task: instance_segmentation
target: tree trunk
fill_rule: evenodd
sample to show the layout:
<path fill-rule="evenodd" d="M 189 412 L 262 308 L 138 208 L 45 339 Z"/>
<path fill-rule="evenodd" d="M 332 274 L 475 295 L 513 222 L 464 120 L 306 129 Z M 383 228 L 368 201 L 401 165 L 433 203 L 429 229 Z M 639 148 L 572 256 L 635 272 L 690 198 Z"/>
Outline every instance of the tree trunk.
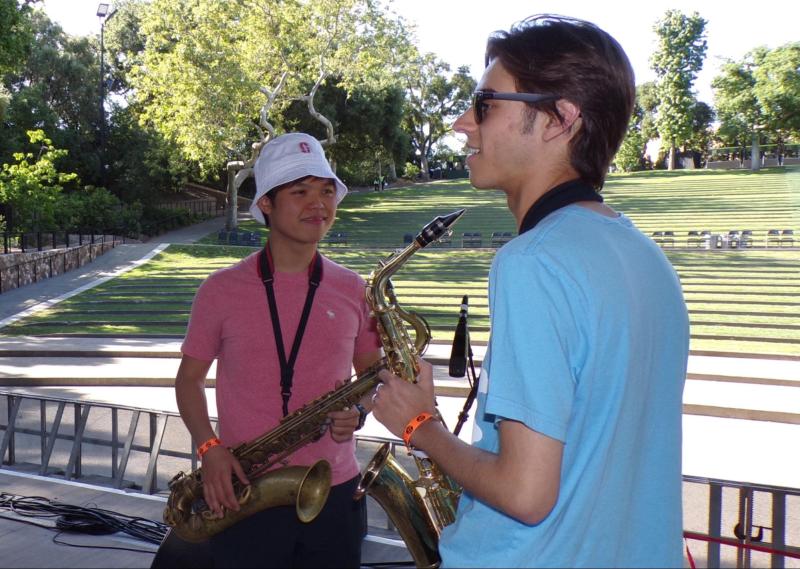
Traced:
<path fill-rule="evenodd" d="M 676 147 L 671 144 L 668 157 L 668 170 L 675 170 L 676 162 Z"/>
<path fill-rule="evenodd" d="M 397 175 L 395 162 L 393 160 L 388 164 L 389 176 L 389 181 L 393 181 L 397 180 Z"/>
<path fill-rule="evenodd" d="M 752 139 L 751 152 L 751 171 L 759 171 L 761 163 L 760 154 L 759 138 L 757 133 L 753 133 Z"/>
<path fill-rule="evenodd" d="M 430 177 L 428 161 L 425 151 L 420 155 L 421 171 L 422 179 L 425 181 L 430 181 Z"/>
<path fill-rule="evenodd" d="M 237 170 L 233 163 L 227 164 L 227 177 L 226 220 L 225 229 L 228 231 L 233 231 L 237 229 L 238 199 L 238 194 L 235 179 Z"/>

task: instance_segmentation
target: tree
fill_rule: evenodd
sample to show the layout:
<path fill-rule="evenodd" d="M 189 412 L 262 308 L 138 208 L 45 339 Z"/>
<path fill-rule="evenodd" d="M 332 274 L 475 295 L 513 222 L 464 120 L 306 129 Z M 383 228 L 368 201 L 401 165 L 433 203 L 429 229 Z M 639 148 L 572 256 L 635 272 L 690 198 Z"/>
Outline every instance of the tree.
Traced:
<path fill-rule="evenodd" d="M 19 67 L 20 63 L 26 59 L 31 47 L 33 39 L 30 23 L 31 6 L 36 4 L 39 0 L 0 0 L 0 77 L 8 72 L 13 71 Z"/>
<path fill-rule="evenodd" d="M 763 112 L 763 129 L 780 141 L 792 136 L 800 136 L 800 42 L 795 42 L 770 50 L 756 50 L 754 58 L 756 65 L 753 71 L 755 82 L 755 96 Z"/>
<path fill-rule="evenodd" d="M 357 85 L 386 86 L 392 78 L 394 47 L 405 41 L 401 29 L 393 24 L 367 0 L 289 0 L 279 3 L 269 0 L 193 0 L 189 2 L 153 0 L 141 14 L 141 28 L 146 42 L 141 62 L 133 66 L 131 80 L 143 109 L 143 118 L 170 140 L 174 140 L 186 157 L 199 163 L 204 172 L 215 172 L 228 160 L 245 159 L 250 155 L 250 141 L 263 139 L 272 124 L 266 119 L 278 117 L 294 100 L 303 100 L 318 121 L 326 117 L 314 115 L 313 96 L 329 77 L 335 77 L 345 90 Z M 326 124 L 326 139 L 336 139 Z"/>
<path fill-rule="evenodd" d="M 686 144 L 687 148 L 699 152 L 702 161 L 707 159 L 713 135 L 712 126 L 715 119 L 715 113 L 712 107 L 706 103 L 701 101 L 695 101 L 691 109 L 692 123 L 692 132 L 690 137 Z"/>
<path fill-rule="evenodd" d="M 654 30 L 658 37 L 658 46 L 651 59 L 651 65 L 657 76 L 656 85 L 659 101 L 659 105 L 656 123 L 660 137 L 669 147 L 668 169 L 674 169 L 677 147 L 684 144 L 692 137 L 692 109 L 694 102 L 692 86 L 697 74 L 702 68 L 707 48 L 705 33 L 706 21 L 695 12 L 689 17 L 677 10 L 668 10 L 656 24 Z"/>
<path fill-rule="evenodd" d="M 6 86 L 11 96 L 0 129 L 0 162 L 10 160 L 12 155 L 29 145 L 27 131 L 42 129 L 56 147 L 69 150 L 61 165 L 64 170 L 75 172 L 88 183 L 99 184 L 99 156 L 97 152 L 97 135 L 99 131 L 98 76 L 97 52 L 91 40 L 67 36 L 59 26 L 50 21 L 42 11 L 31 13 L 30 24 L 34 39 L 29 56 L 15 72 L 6 75 Z"/>
<path fill-rule="evenodd" d="M 800 81 L 797 70 L 800 66 L 800 43 L 790 43 L 772 50 L 762 47 L 749 52 L 741 61 L 728 61 L 721 67 L 721 73 L 711 81 L 720 125 L 717 135 L 725 145 L 745 145 L 750 140 L 752 144 L 752 156 L 758 156 L 760 142 L 771 140 L 779 144 L 794 136 L 800 136 Z M 757 169 L 758 161 L 752 160 L 752 167 Z"/>
<path fill-rule="evenodd" d="M 658 101 L 654 82 L 647 82 L 636 87 L 636 98 L 633 112 L 626 135 L 614 160 L 615 167 L 626 172 L 640 170 L 646 167 L 645 155 L 647 143 L 658 135 L 655 123 L 655 119 L 658 106 Z"/>
<path fill-rule="evenodd" d="M 404 124 L 412 142 L 412 146 L 420 162 L 423 179 L 429 180 L 428 157 L 435 145 L 450 132 L 452 121 L 469 107 L 471 95 L 477 85 L 466 66 L 459 67 L 456 73 L 449 77 L 450 66 L 430 53 L 419 57 L 406 68 L 404 74 L 406 94 L 406 103 Z"/>
<path fill-rule="evenodd" d="M 398 87 L 372 88 L 368 86 L 354 87 L 349 91 L 343 88 L 334 77 L 318 90 L 314 106 L 331 121 L 336 133 L 336 143 L 328 149 L 328 157 L 338 165 L 337 174 L 348 184 L 371 185 L 376 176 L 388 173 L 391 178 L 396 178 L 396 164 L 403 161 L 409 142 L 406 134 L 401 127 L 403 116 L 404 92 Z M 294 101 L 275 125 L 285 130 L 306 132 L 318 138 L 324 139 L 326 134 L 324 125 L 310 116 L 304 101 Z"/>
<path fill-rule="evenodd" d="M 60 172 L 54 163 L 66 154 L 66 150 L 54 148 L 52 143 L 41 130 L 27 132 L 30 143 L 39 146 L 38 152 L 14 153 L 14 164 L 5 163 L 0 170 L 0 203 L 9 204 L 14 212 L 15 226 L 6 228 L 21 231 L 31 231 L 57 227 L 57 216 L 56 205 L 64 185 L 77 179 L 77 174 Z"/>

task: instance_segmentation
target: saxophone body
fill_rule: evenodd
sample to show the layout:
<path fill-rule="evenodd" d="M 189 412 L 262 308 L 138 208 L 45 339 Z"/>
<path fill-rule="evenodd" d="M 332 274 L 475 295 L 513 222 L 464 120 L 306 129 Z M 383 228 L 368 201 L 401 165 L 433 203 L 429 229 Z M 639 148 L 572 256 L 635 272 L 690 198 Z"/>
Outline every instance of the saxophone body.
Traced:
<path fill-rule="evenodd" d="M 384 443 L 365 468 L 354 498 L 358 499 L 368 494 L 379 503 L 400 533 L 417 567 L 438 567 L 440 560 L 438 552 L 438 539 L 443 529 L 454 521 L 461 488 L 421 451 L 413 450 L 412 454 L 419 476 L 415 481 L 391 454 L 389 443 Z M 419 371 L 416 358 L 423 353 L 430 340 L 430 329 L 422 316 L 403 310 L 398 304 L 390 278 L 414 253 L 440 238 L 464 213 L 464 209 L 436 218 L 426 225 L 410 245 L 381 262 L 380 266 L 367 278 L 367 300 L 377 320 L 388 369 L 406 381 L 415 382 Z M 407 325 L 414 329 L 414 340 L 409 334 Z"/>
<path fill-rule="evenodd" d="M 319 514 L 327 499 L 331 483 L 331 468 L 327 461 L 321 460 L 309 467 L 295 466 L 276 468 L 287 457 L 300 448 L 319 439 L 328 429 L 328 413 L 351 407 L 379 383 L 378 373 L 386 364 L 382 361 L 366 370 L 353 380 L 309 403 L 282 419 L 278 426 L 258 438 L 231 449 L 232 454 L 238 459 L 251 485 L 245 486 L 234 479 L 234 489 L 240 505 L 240 511 L 227 510 L 222 518 L 216 519 L 203 500 L 202 466 L 188 474 L 180 472 L 169 482 L 170 494 L 164 513 L 164 520 L 181 539 L 190 542 L 202 542 L 249 516 L 270 507 L 285 505 L 295 505 L 300 521 L 310 522 Z"/>

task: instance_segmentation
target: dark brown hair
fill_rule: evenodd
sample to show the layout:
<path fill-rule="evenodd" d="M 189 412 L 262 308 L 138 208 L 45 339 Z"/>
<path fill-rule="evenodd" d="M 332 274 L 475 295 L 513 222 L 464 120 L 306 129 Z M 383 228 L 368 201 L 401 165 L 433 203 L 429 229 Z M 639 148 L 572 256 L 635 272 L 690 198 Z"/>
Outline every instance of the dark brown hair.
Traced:
<path fill-rule="evenodd" d="M 492 33 L 487 43 L 486 65 L 496 58 L 515 79 L 518 92 L 554 94 L 579 106 L 582 119 L 580 129 L 570 141 L 570 163 L 584 181 L 598 190 L 602 189 L 608 167 L 621 143 L 626 132 L 635 101 L 634 74 L 627 56 L 617 41 L 595 25 L 582 20 L 548 14 L 533 16 L 513 25 L 510 30 Z M 563 122 L 554 101 L 527 104 L 534 109 L 543 111 Z"/>

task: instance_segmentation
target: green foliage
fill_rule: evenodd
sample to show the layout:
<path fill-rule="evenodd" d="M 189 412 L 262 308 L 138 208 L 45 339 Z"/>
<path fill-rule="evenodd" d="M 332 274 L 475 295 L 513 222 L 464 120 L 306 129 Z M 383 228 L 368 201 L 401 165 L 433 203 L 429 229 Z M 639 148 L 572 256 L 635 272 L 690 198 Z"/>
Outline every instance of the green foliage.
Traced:
<path fill-rule="evenodd" d="M 191 175 L 199 175 L 182 156 L 175 144 L 168 141 L 152 127 L 140 125 L 138 121 L 139 115 L 135 104 L 122 108 L 114 108 L 107 142 L 106 157 L 108 168 L 106 179 L 108 186 L 122 201 L 129 203 L 157 200 L 160 196 L 178 191 Z"/>
<path fill-rule="evenodd" d="M 721 67 L 721 72 L 712 82 L 716 106 L 720 124 L 718 135 L 723 145 L 741 145 L 748 144 L 754 132 L 758 131 L 764 139 L 781 142 L 800 135 L 800 42 L 794 42 L 774 49 L 758 48 L 750 52 L 740 61 L 728 61 Z"/>
<path fill-rule="evenodd" d="M 54 148 L 51 141 L 46 138 L 42 130 L 28 132 L 30 143 L 39 146 L 39 153 L 14 153 L 14 164 L 4 163 L 0 172 L 0 202 L 10 204 L 14 213 L 14 227 L 9 229 L 20 231 L 30 231 L 42 228 L 51 228 L 59 225 L 58 220 L 60 213 L 56 209 L 64 184 L 77 180 L 77 174 L 60 172 L 54 162 L 67 155 L 67 151 Z"/>
<path fill-rule="evenodd" d="M 765 131 L 771 133 L 778 139 L 784 140 L 791 136 L 800 137 L 800 42 L 795 42 L 770 50 L 757 50 L 756 66 L 753 72 L 755 83 L 755 94 L 759 104 L 763 110 L 764 124 L 762 125 Z"/>
<path fill-rule="evenodd" d="M 0 0 L 0 77 L 6 73 L 15 70 L 27 56 L 30 50 L 33 38 L 29 19 L 31 11 L 31 4 L 36 3 L 31 1 L 5 0 Z"/>
<path fill-rule="evenodd" d="M 741 62 L 727 61 L 721 68 L 721 74 L 713 79 L 712 85 L 717 113 L 720 123 L 717 134 L 724 145 L 737 145 L 746 143 L 754 130 L 754 126 L 762 122 L 762 111 L 757 101 L 754 88 L 755 80 L 752 71 L 753 63 L 746 60 Z"/>
<path fill-rule="evenodd" d="M 644 164 L 643 151 L 647 142 L 639 129 L 634 127 L 630 127 L 614 159 L 613 163 L 616 168 L 623 172 L 629 172 L 643 170 Z"/>
<path fill-rule="evenodd" d="M 82 190 L 63 195 L 59 203 L 59 225 L 61 229 L 77 229 L 87 232 L 93 230 L 113 231 L 119 226 L 120 212 L 123 206 L 118 198 L 105 189 L 92 186 L 88 186 Z"/>
<path fill-rule="evenodd" d="M 363 84 L 378 89 L 390 85 L 394 80 L 395 60 L 404 49 L 395 49 L 405 42 L 402 28 L 386 17 L 370 0 L 290 0 L 278 3 L 264 0 L 193 0 L 189 2 L 154 0 L 141 13 L 141 29 L 146 43 L 140 62 L 134 65 L 129 77 L 142 108 L 142 118 L 178 147 L 185 157 L 198 163 L 202 173 L 213 172 L 231 158 L 249 158 L 250 143 L 259 137 L 256 126 L 262 106 L 285 72 L 285 80 L 268 114 L 274 121 L 292 101 L 308 93 L 308 87 L 321 78 L 337 77 L 338 85 L 350 92 Z"/>
<path fill-rule="evenodd" d="M 372 88 L 368 86 L 354 87 L 348 91 L 331 79 L 318 90 L 315 100 L 315 108 L 331 121 L 337 134 L 337 142 L 326 150 L 328 157 L 337 164 L 337 173 L 347 184 L 360 185 L 371 184 L 377 173 L 379 164 L 382 173 L 395 164 L 402 163 L 408 144 L 407 136 L 401 127 L 403 108 L 403 91 L 397 87 Z M 279 124 L 283 130 L 306 132 L 322 140 L 327 136 L 323 125 L 309 115 L 305 102 L 296 101 L 287 108 Z"/>
<path fill-rule="evenodd" d="M 656 24 L 654 30 L 658 37 L 658 46 L 650 61 L 657 77 L 656 86 L 659 102 L 656 124 L 659 134 L 664 142 L 671 147 L 671 156 L 674 157 L 676 147 L 687 143 L 692 135 L 692 108 L 694 104 L 692 86 L 697 74 L 701 70 L 707 47 L 705 32 L 706 21 L 695 12 L 689 17 L 677 10 L 668 10 Z M 674 160 L 670 160 L 670 169 L 674 169 Z"/>
<path fill-rule="evenodd" d="M 404 69 L 403 76 L 406 92 L 406 101 L 404 125 L 411 139 L 413 149 L 419 158 L 423 179 L 429 179 L 428 159 L 433 147 L 449 132 L 453 121 L 469 107 L 471 95 L 477 85 L 466 66 L 459 67 L 455 74 L 450 75 L 450 66 L 430 53 L 415 59 Z"/>
<path fill-rule="evenodd" d="M 201 215 L 195 214 L 188 210 L 179 208 L 175 209 L 162 208 L 151 204 L 145 204 L 143 209 L 141 225 L 141 232 L 146 235 L 153 236 L 174 229 L 195 223 L 202 219 Z"/>
<path fill-rule="evenodd" d="M 414 179 L 420 175 L 421 171 L 418 165 L 410 162 L 406 162 L 404 169 L 404 176 L 409 179 Z"/>
<path fill-rule="evenodd" d="M 12 95 L 0 127 L 0 162 L 9 162 L 13 154 L 28 145 L 27 130 L 43 130 L 56 148 L 68 149 L 68 154 L 62 160 L 63 170 L 77 173 L 84 182 L 100 185 L 99 155 L 97 149 L 97 139 L 100 121 L 98 83 L 99 72 L 96 46 L 88 38 L 74 38 L 67 36 L 59 26 L 51 22 L 43 12 L 37 10 L 31 14 L 30 23 L 34 41 L 29 54 L 15 72 L 6 76 L 6 87 Z"/>

